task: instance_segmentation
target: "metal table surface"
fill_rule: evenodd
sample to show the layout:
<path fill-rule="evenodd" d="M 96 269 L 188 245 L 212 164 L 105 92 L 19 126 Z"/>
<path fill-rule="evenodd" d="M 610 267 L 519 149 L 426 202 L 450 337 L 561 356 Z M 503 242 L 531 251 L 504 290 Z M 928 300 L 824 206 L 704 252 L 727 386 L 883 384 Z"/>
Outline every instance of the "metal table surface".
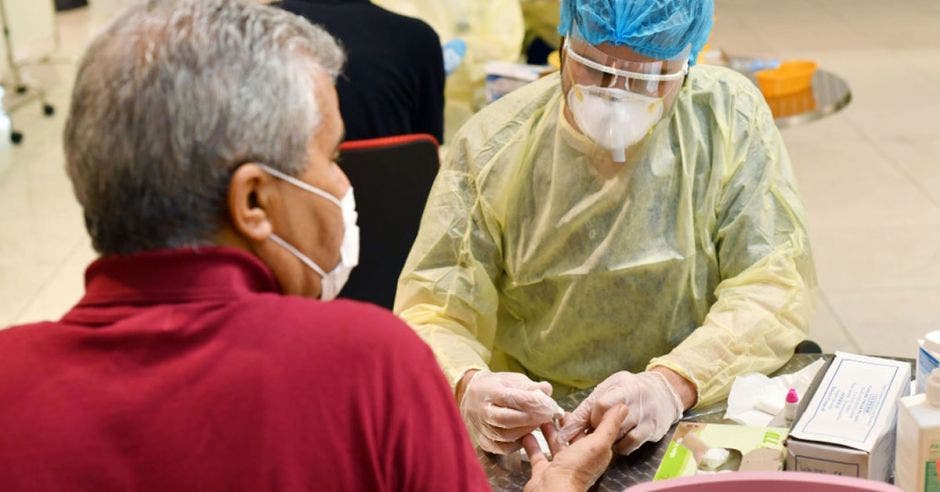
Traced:
<path fill-rule="evenodd" d="M 796 93 L 782 96 L 765 98 L 774 116 L 776 125 L 780 128 L 786 128 L 823 118 L 839 111 L 848 105 L 852 98 L 848 83 L 836 74 L 823 69 L 817 69 L 809 89 Z M 752 67 L 757 58 L 744 56 L 731 56 L 728 61 L 728 66 L 738 71 L 746 76 L 757 85 Z"/>
<path fill-rule="evenodd" d="M 778 128 L 786 128 L 816 120 L 837 112 L 849 104 L 851 100 L 851 92 L 846 81 L 838 76 L 825 70 L 818 69 L 814 75 L 811 89 L 794 94 L 776 97 L 765 97 L 775 118 L 775 122 Z"/>
<path fill-rule="evenodd" d="M 675 424 L 662 440 L 656 443 L 648 443 L 629 456 L 616 457 L 592 490 L 609 491 L 621 491 L 630 486 L 652 480 L 675 430 Z M 528 463 L 523 461 L 519 452 L 507 457 L 488 454 L 477 449 L 477 455 L 488 477 L 492 490 L 507 491 L 518 491 L 523 489 L 530 476 L 530 468 Z M 687 412 L 683 421 L 689 421 L 711 423 L 734 423 L 724 420 L 725 402 Z M 821 358 L 833 356 L 820 354 L 796 354 L 773 375 L 794 372 Z M 559 404 L 567 411 L 571 411 L 585 398 L 589 395 L 590 390 L 583 390 L 571 394 L 566 398 L 559 400 Z"/>

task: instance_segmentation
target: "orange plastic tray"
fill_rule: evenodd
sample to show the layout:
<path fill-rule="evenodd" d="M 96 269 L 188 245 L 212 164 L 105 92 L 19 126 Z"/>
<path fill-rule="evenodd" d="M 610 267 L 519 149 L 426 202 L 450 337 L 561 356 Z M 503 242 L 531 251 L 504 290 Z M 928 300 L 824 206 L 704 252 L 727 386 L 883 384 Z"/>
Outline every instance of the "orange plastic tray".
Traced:
<path fill-rule="evenodd" d="M 814 94 L 811 88 L 807 88 L 802 91 L 781 96 L 777 96 L 765 97 L 773 115 L 776 118 L 786 117 L 806 113 L 815 110 L 817 106 Z"/>
<path fill-rule="evenodd" d="M 813 77 L 818 65 L 812 61 L 789 61 L 782 63 L 779 67 L 755 72 L 755 76 L 758 85 L 765 97 L 776 97 L 796 93 L 807 90 L 811 87 Z"/>

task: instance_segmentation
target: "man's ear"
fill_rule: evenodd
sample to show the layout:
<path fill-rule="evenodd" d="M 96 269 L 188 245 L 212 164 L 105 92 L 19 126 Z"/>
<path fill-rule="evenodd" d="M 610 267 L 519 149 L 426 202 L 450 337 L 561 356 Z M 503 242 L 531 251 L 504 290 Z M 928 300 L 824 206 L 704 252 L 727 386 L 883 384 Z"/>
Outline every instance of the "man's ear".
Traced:
<path fill-rule="evenodd" d="M 276 199 L 276 185 L 275 180 L 261 169 L 257 164 L 248 163 L 240 166 L 234 172 L 230 181 L 227 197 L 228 214 L 232 230 L 247 242 L 252 243 L 266 241 L 273 231 L 271 220 L 272 205 Z"/>

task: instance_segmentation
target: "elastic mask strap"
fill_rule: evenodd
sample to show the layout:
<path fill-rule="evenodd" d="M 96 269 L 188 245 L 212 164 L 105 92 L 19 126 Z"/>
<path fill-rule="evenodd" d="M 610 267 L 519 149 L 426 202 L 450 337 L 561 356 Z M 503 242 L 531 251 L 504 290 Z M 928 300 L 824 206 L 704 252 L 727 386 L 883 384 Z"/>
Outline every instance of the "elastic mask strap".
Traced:
<path fill-rule="evenodd" d="M 330 201 L 342 209 L 341 201 L 331 194 L 313 186 L 294 177 L 281 172 L 264 164 L 257 164 L 268 173 L 293 185 L 310 192 Z"/>
<path fill-rule="evenodd" d="M 327 276 L 327 273 L 309 258 L 298 250 L 292 245 L 288 243 L 275 234 L 271 233 L 270 239 L 277 244 L 290 252 L 308 266 L 319 274 L 322 278 Z"/>
<path fill-rule="evenodd" d="M 623 70 L 613 68 L 589 59 L 575 52 L 567 42 L 565 46 L 566 55 L 571 57 L 576 61 L 590 68 L 613 75 L 634 79 L 638 79 L 650 81 L 669 81 L 684 78 L 688 71 L 689 63 L 690 62 L 686 61 L 683 68 L 677 72 L 669 74 L 645 74 Z"/>
<path fill-rule="evenodd" d="M 620 74 L 614 74 L 611 78 L 611 82 L 605 87 L 609 88 L 616 88 L 618 83 L 621 76 Z M 624 84 L 628 83 L 628 79 L 624 77 Z"/>

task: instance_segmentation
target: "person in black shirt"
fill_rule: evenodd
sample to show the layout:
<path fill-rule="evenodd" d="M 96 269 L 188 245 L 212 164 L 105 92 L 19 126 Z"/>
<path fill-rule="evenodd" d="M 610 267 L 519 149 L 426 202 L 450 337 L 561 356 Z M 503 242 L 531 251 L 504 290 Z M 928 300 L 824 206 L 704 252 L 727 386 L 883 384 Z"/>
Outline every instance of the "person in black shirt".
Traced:
<path fill-rule="evenodd" d="M 346 126 L 346 140 L 355 140 L 413 133 L 429 133 L 443 144 L 444 73 L 441 46 L 438 35 L 423 21 L 389 12 L 365 0 L 286 0 L 272 4 L 318 24 L 341 42 L 347 54 L 347 63 L 336 85 L 342 117 Z"/>

